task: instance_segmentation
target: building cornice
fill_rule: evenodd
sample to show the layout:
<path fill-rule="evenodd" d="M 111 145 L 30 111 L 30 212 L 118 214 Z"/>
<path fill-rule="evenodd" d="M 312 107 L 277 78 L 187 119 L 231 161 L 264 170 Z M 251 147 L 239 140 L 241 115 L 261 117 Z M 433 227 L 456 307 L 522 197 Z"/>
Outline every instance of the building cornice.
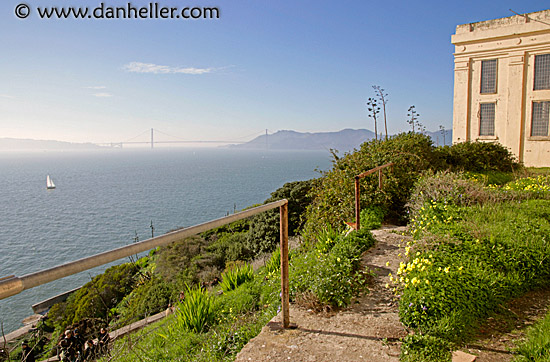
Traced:
<path fill-rule="evenodd" d="M 483 41 L 504 39 L 512 37 L 521 37 L 541 34 L 546 33 L 550 33 L 550 9 L 538 12 L 486 21 L 460 25 L 456 26 L 456 33 L 451 36 L 451 42 L 456 45 L 461 45 Z"/>

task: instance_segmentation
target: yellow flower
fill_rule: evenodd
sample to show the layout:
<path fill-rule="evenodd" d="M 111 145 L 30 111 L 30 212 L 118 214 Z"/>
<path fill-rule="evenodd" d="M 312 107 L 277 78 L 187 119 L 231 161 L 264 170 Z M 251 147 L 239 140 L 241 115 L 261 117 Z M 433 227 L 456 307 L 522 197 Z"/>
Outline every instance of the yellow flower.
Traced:
<path fill-rule="evenodd" d="M 450 267 L 446 267 L 444 270 L 445 273 L 449 273 Z"/>
<path fill-rule="evenodd" d="M 386 283 L 385 286 L 385 288 L 389 289 L 390 287 L 389 283 Z"/>
<path fill-rule="evenodd" d="M 337 261 L 340 262 L 341 261 L 340 257 L 337 257 Z"/>
<path fill-rule="evenodd" d="M 386 264 L 386 266 L 390 266 L 390 261 L 387 261 Z"/>
<path fill-rule="evenodd" d="M 426 279 L 425 282 L 428 286 L 430 283 L 428 279 Z"/>

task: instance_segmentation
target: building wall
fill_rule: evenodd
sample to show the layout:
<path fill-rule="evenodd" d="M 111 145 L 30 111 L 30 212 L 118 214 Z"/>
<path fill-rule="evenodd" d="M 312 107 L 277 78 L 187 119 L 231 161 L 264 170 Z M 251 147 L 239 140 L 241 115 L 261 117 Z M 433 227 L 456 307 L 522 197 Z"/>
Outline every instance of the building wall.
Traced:
<path fill-rule="evenodd" d="M 535 56 L 541 54 L 550 54 L 550 10 L 529 14 L 457 26 L 456 32 L 452 37 L 452 42 L 455 46 L 455 70 L 453 128 L 453 142 L 476 141 L 499 142 L 510 149 L 527 166 L 550 166 L 550 134 L 531 138 L 532 101 L 550 101 L 550 90 L 533 90 Z M 481 61 L 497 59 L 497 93 L 481 94 Z M 493 136 L 480 136 L 480 124 L 479 117 L 480 103 L 495 103 L 495 127 Z"/>

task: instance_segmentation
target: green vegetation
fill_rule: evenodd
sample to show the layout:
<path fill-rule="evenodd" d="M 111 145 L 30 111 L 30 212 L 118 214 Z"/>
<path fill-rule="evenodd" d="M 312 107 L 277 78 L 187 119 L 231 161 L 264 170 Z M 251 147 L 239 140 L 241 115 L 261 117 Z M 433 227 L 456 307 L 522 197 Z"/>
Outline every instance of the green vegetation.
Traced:
<path fill-rule="evenodd" d="M 215 318 L 214 302 L 213 299 L 206 290 L 199 287 L 200 286 L 192 287 L 186 286 L 185 299 L 177 305 L 175 311 L 177 319 L 175 328 L 186 330 L 190 332 L 200 333 L 207 330 L 213 323 Z"/>
<path fill-rule="evenodd" d="M 544 318 L 528 329 L 525 341 L 520 342 L 515 352 L 520 355 L 513 361 L 520 362 L 525 362 L 529 361 L 534 362 L 550 362 L 550 311 Z"/>
<path fill-rule="evenodd" d="M 117 356 L 115 361 L 164 361 L 173 360 L 196 361 L 230 361 L 248 340 L 256 335 L 265 324 L 275 315 L 280 304 L 280 278 L 278 271 L 280 260 L 280 250 L 275 250 L 269 262 L 255 274 L 249 264 L 232 265 L 221 275 L 228 280 L 240 279 L 236 275 L 243 275 L 239 282 L 231 283 L 230 289 L 222 284 L 210 292 L 197 287 L 186 289 L 184 301 L 176 306 L 174 315 L 161 322 L 116 342 L 111 355 Z M 325 253 L 320 253 L 317 249 L 297 251 L 293 252 L 290 265 L 291 283 L 291 299 L 302 303 L 310 303 L 314 307 L 320 309 L 332 309 L 345 306 L 364 289 L 364 271 L 360 270 L 359 259 L 362 252 L 374 244 L 374 240 L 369 230 L 353 232 L 346 236 L 340 234 L 331 249 Z M 140 340 L 139 347 L 131 348 L 131 340 Z M 223 290 L 223 294 L 216 295 L 218 290 Z"/>
<path fill-rule="evenodd" d="M 548 284 L 550 273 L 550 239 L 550 200 L 534 200 L 533 197 L 550 198 L 550 192 L 533 193 L 530 187 L 516 188 L 514 193 L 506 186 L 499 189 L 485 187 L 460 175 L 444 173 L 424 177 L 419 181 L 411 199 L 411 223 L 410 232 L 414 239 L 406 244 L 405 251 L 406 261 L 401 263 L 396 276 L 391 276 L 396 292 L 401 293 L 400 316 L 402 322 L 423 337 L 406 339 L 402 352 L 403 359 L 409 361 L 440 361 L 449 360 L 449 346 L 459 344 L 472 337 L 478 325 L 510 299 L 521 295 L 527 291 Z M 519 182 L 529 186 L 538 181 L 533 179 Z"/>
<path fill-rule="evenodd" d="M 368 230 L 379 229 L 381 226 L 385 216 L 385 212 L 381 207 L 377 206 L 372 206 L 361 210 L 360 217 L 360 224 L 361 228 L 364 228 Z"/>
<path fill-rule="evenodd" d="M 379 190 L 377 173 L 361 180 L 361 209 L 378 208 L 383 211 L 385 219 L 395 223 L 404 223 L 408 221 L 406 205 L 410 199 L 416 180 L 426 171 L 440 171 L 447 170 L 483 173 L 490 175 L 492 179 L 503 180 L 511 176 L 510 171 L 521 171 L 521 165 L 516 162 L 512 154 L 505 148 L 497 144 L 478 142 L 461 143 L 452 146 L 434 147 L 431 138 L 422 134 L 408 132 L 393 136 L 385 141 L 372 140 L 361 145 L 361 149 L 340 158 L 335 155 L 334 166 L 312 188 L 312 202 L 307 208 L 305 216 L 306 221 L 302 233 L 307 242 L 313 242 L 317 233 L 328 225 L 338 231 L 345 230 L 345 221 L 354 221 L 354 176 L 378 166 L 392 162 L 396 164 L 390 169 L 384 170 L 383 188 Z"/>
<path fill-rule="evenodd" d="M 237 288 L 240 285 L 248 281 L 253 279 L 253 274 L 254 274 L 252 266 L 249 264 L 245 264 L 241 265 L 233 265 L 226 269 L 222 274 L 222 280 L 219 284 L 224 292 L 227 292 Z"/>
<path fill-rule="evenodd" d="M 368 271 L 360 269 L 360 257 L 363 252 L 374 245 L 374 238 L 368 229 L 362 229 L 358 232 L 353 232 L 346 236 L 340 234 L 336 237 L 334 233 L 324 241 L 320 240 L 318 245 L 324 245 L 311 250 L 293 255 L 290 262 L 290 292 L 292 298 L 315 310 L 332 309 L 348 305 L 352 299 L 364 290 L 366 280 L 365 275 Z"/>
<path fill-rule="evenodd" d="M 367 141 L 356 151 L 339 157 L 334 153 L 333 168 L 315 180 L 288 183 L 273 193 L 266 203 L 284 198 L 289 199 L 289 234 L 303 237 L 297 248 L 290 252 L 290 287 L 291 301 L 317 311 L 338 309 L 349 305 L 354 298 L 364 292 L 368 273 L 360 264 L 361 254 L 375 244 L 369 229 L 381 228 L 382 222 L 409 223 L 412 240 L 405 245 L 404 259 L 390 286 L 400 297 L 400 319 L 414 333 L 403 339 L 402 361 L 449 361 L 451 348 L 469 339 L 480 323 L 509 299 L 549 282 L 550 272 L 550 177 L 516 178 L 526 174 L 508 150 L 496 144 L 476 142 L 434 148 L 430 138 L 422 134 L 404 133 L 387 139 Z M 52 345 L 65 327 L 86 325 L 84 337 L 92 336 L 100 325 L 115 328 L 166 309 L 168 305 L 175 305 L 175 313 L 161 322 L 116 342 L 112 354 L 114 361 L 229 361 L 275 315 L 280 304 L 280 287 L 279 212 L 272 210 L 204 233 L 156 250 L 135 262 L 115 267 L 95 278 L 66 302 L 54 307 L 47 327 L 53 330 Z M 395 164 L 384 171 L 383 188 L 379 190 L 377 173 L 361 180 L 361 230 L 347 233 L 346 221 L 354 221 L 354 176 L 391 161 Z M 263 256 L 265 262 L 255 273 L 251 265 Z"/>
<path fill-rule="evenodd" d="M 477 142 L 463 142 L 448 146 L 438 147 L 437 151 L 449 170 L 454 171 L 462 171 L 485 172 L 489 171 L 512 172 L 517 171 L 521 169 L 521 165 L 517 162 L 512 154 L 508 149 L 497 143 Z"/>
<path fill-rule="evenodd" d="M 127 337 L 116 341 L 111 352 L 112 360 L 119 361 L 224 361 L 232 361 L 235 355 L 249 339 L 255 336 L 261 329 L 277 312 L 279 301 L 280 281 L 276 279 L 265 280 L 265 273 L 260 272 L 251 280 L 228 292 L 215 297 L 205 297 L 207 292 L 196 288 L 194 293 L 201 296 L 193 301 L 193 311 L 202 309 L 206 311 L 202 315 L 209 315 L 209 321 L 205 325 L 209 328 L 199 328 L 195 329 L 187 327 L 184 323 L 195 319 L 194 311 L 185 316 L 178 311 L 181 307 L 176 308 L 176 312 L 160 322 L 145 328 Z M 190 295 L 187 290 L 186 300 Z"/>
<path fill-rule="evenodd" d="M 374 174 L 361 180 L 361 208 L 374 207 L 379 207 L 387 213 L 387 218 L 399 222 L 404 222 L 406 218 L 404 213 L 406 204 L 415 181 L 422 170 L 426 170 L 433 167 L 442 168 L 441 161 L 433 146 L 430 138 L 422 134 L 404 133 L 399 135 L 391 137 L 386 141 L 371 140 L 362 144 L 360 149 L 333 161 L 334 166 L 312 188 L 313 201 L 307 208 L 305 216 L 306 221 L 302 233 L 307 242 L 314 243 L 318 232 L 329 225 L 334 229 L 340 231 L 344 230 L 346 226 L 344 221 L 354 221 L 354 177 L 363 172 L 378 166 L 391 162 L 395 163 L 392 170 L 388 169 L 384 170 L 384 186 L 382 190 L 378 189 L 378 176 Z"/>

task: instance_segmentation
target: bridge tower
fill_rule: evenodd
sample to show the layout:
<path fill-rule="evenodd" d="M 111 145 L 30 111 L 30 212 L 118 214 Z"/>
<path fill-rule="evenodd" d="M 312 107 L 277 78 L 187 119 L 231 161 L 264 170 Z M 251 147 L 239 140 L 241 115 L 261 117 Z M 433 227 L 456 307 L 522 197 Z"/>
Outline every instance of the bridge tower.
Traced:
<path fill-rule="evenodd" d="M 155 148 L 154 147 L 154 133 L 153 135 L 154 131 L 152 127 L 151 129 L 151 149 Z"/>

